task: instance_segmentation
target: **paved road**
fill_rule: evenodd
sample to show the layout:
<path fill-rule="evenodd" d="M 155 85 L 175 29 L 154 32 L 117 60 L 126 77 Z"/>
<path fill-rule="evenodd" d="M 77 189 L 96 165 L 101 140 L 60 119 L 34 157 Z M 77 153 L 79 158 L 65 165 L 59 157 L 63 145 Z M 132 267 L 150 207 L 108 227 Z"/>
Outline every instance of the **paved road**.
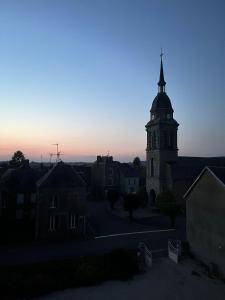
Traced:
<path fill-rule="evenodd" d="M 95 204 L 91 203 L 90 207 L 92 214 L 91 220 L 95 228 L 96 235 L 93 239 L 78 241 L 79 240 L 74 240 L 44 244 L 35 243 L 31 245 L 11 247 L 0 247 L 0 265 L 11 265 L 37 262 L 70 258 L 77 256 L 93 255 L 105 253 L 120 248 L 130 249 L 133 248 L 137 248 L 139 242 L 142 241 L 148 242 L 155 255 L 158 253 L 165 254 L 165 251 L 159 252 L 163 249 L 167 249 L 167 243 L 169 238 L 180 239 L 184 239 L 185 235 L 185 224 L 184 219 L 180 218 L 178 221 L 176 230 L 168 229 L 168 222 L 167 218 L 159 216 L 132 222 L 114 215 L 107 211 L 103 203 Z"/>

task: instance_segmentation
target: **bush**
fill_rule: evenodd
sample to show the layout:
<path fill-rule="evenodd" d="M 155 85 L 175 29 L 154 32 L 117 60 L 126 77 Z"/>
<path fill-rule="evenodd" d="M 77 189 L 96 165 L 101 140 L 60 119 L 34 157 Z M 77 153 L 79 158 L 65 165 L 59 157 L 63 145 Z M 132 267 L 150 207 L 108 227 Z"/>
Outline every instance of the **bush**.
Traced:
<path fill-rule="evenodd" d="M 76 259 L 53 262 L 40 263 L 36 264 L 10 267 L 2 267 L 0 270 L 0 283 L 1 297 L 5 299 L 30 298 L 40 296 L 44 294 L 59 290 L 78 287 L 98 284 L 104 281 L 116 279 L 123 280 L 129 279 L 134 275 L 138 273 L 138 268 L 136 258 L 136 251 L 127 251 L 122 249 L 103 255 L 90 257 L 76 258 Z"/>

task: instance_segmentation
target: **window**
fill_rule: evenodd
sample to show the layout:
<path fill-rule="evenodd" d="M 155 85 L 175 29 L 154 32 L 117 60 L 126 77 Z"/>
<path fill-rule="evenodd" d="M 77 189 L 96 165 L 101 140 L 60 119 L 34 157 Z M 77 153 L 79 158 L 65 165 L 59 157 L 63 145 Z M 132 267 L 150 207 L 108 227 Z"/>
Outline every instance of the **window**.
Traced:
<path fill-rule="evenodd" d="M 154 175 L 154 165 L 153 158 L 151 158 L 151 177 L 155 176 Z"/>
<path fill-rule="evenodd" d="M 56 195 L 52 195 L 50 200 L 49 207 L 50 208 L 57 208 L 58 202 L 57 204 L 58 200 L 57 202 L 57 196 Z"/>
<path fill-rule="evenodd" d="M 70 229 L 75 229 L 77 226 L 77 216 L 75 215 L 70 215 Z"/>
<path fill-rule="evenodd" d="M 113 184 L 113 179 L 112 178 L 108 178 L 108 186 L 112 186 Z"/>
<path fill-rule="evenodd" d="M 153 132 L 152 143 L 152 148 L 155 149 L 156 149 L 156 134 L 157 133 Z"/>
<path fill-rule="evenodd" d="M 58 221 L 58 216 L 57 216 L 51 215 L 53 216 L 49 216 L 49 223 L 48 230 L 51 231 L 55 231 L 57 229 Z"/>
<path fill-rule="evenodd" d="M 109 175 L 113 175 L 113 168 L 110 167 L 109 170 Z"/>
<path fill-rule="evenodd" d="M 19 220 L 23 219 L 23 209 L 17 209 L 16 212 L 16 219 Z"/>
<path fill-rule="evenodd" d="M 35 203 L 36 201 L 36 195 L 37 194 L 33 193 L 31 195 L 30 201 L 31 203 Z"/>
<path fill-rule="evenodd" d="M 155 119 L 155 115 L 153 113 L 151 116 L 152 121 L 153 120 Z"/>
<path fill-rule="evenodd" d="M 170 119 L 171 118 L 171 114 L 168 113 L 167 115 L 167 119 Z"/>
<path fill-rule="evenodd" d="M 21 194 L 17 194 L 17 204 L 19 205 L 24 203 L 24 194 L 19 193 Z"/>
<path fill-rule="evenodd" d="M 134 185 L 136 185 L 136 179 L 134 179 L 133 182 Z"/>

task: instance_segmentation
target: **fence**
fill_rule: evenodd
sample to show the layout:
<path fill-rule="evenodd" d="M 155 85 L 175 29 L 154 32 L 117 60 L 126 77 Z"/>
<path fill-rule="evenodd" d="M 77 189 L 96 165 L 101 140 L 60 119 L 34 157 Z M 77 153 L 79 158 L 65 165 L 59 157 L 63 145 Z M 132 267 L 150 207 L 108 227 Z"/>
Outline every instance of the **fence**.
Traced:
<path fill-rule="evenodd" d="M 140 242 L 138 246 L 138 260 L 139 266 L 141 270 L 145 270 L 151 267 L 152 265 L 152 254 L 150 250 L 150 248 L 146 243 L 142 242 Z"/>
<path fill-rule="evenodd" d="M 177 240 L 168 240 L 168 254 L 169 258 L 175 262 L 176 263 L 178 263 L 179 259 L 181 255 L 181 241 Z"/>

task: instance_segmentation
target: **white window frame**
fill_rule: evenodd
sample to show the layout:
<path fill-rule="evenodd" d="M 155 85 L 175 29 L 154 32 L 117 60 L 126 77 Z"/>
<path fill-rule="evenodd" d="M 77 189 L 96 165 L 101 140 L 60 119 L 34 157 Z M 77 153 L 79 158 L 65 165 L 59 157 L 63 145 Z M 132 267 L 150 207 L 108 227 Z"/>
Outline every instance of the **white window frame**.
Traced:
<path fill-rule="evenodd" d="M 75 214 L 71 214 L 70 217 L 70 229 L 76 229 L 77 225 L 76 227 L 77 215 Z"/>
<path fill-rule="evenodd" d="M 58 199 L 57 195 L 52 195 L 51 198 L 49 208 L 50 208 L 52 209 L 57 208 L 57 206 L 58 202 L 57 204 Z"/>
<path fill-rule="evenodd" d="M 50 215 L 49 218 L 49 226 L 48 230 L 51 231 L 55 231 L 56 229 L 56 225 L 55 227 L 56 223 L 56 217 L 54 215 Z"/>

